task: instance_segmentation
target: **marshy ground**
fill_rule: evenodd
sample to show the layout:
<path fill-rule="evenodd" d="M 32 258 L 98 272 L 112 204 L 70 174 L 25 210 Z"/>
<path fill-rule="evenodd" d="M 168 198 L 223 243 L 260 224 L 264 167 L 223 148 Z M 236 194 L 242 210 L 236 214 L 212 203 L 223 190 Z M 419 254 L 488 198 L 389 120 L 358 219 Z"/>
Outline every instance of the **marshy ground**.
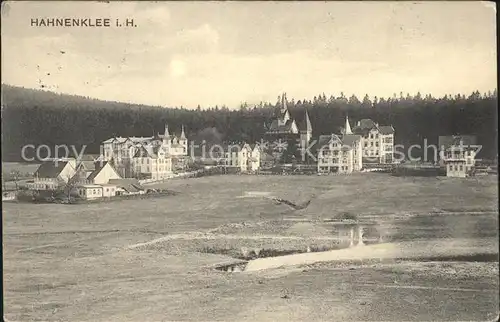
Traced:
<path fill-rule="evenodd" d="M 383 174 L 358 174 L 346 176 L 221 176 L 174 180 L 157 186 L 177 191 L 178 195 L 160 199 L 126 200 L 103 204 L 70 205 L 5 203 L 3 207 L 4 247 L 4 309 L 7 320 L 149 321 L 166 320 L 286 321 L 323 320 L 476 320 L 493 319 L 498 313 L 498 260 L 482 261 L 470 256 L 481 254 L 483 250 L 498 249 L 498 229 L 497 176 L 476 179 L 391 177 Z M 455 249 L 462 249 L 469 257 L 410 261 L 397 258 L 331 261 L 237 274 L 220 271 L 214 267 L 250 259 L 252 252 L 274 255 L 337 248 L 335 229 L 325 221 L 344 213 L 356 214 L 359 219 L 377 222 L 377 232 L 366 233 L 368 237 L 383 233 L 385 242 L 394 246 L 438 240 Z M 283 203 L 275 202 L 273 198 L 291 201 L 295 204 L 310 202 L 305 208 L 297 210 Z"/>

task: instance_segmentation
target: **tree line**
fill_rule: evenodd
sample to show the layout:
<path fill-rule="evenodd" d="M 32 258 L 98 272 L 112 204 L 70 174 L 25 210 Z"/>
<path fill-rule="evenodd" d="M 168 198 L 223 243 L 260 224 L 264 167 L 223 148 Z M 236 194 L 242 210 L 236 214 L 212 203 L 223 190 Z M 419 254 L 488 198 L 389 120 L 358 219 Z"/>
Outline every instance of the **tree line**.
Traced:
<path fill-rule="evenodd" d="M 6 85 L 2 85 L 2 161 L 20 161 L 22 147 L 29 144 L 53 146 L 58 145 L 86 146 L 85 153 L 99 153 L 100 142 L 114 136 L 150 136 L 157 133 L 163 134 L 165 122 L 169 124 L 169 131 L 179 134 L 183 124 L 189 140 L 236 141 L 257 142 L 262 138 L 278 107 L 281 97 L 273 104 L 266 102 L 254 105 L 243 103 L 236 109 L 230 109 L 226 106 L 188 109 L 183 107 L 160 107 L 98 100 L 86 97 L 61 94 Z M 396 131 L 394 144 L 422 144 L 425 138 L 429 144 L 437 144 L 439 135 L 452 135 L 463 134 L 476 135 L 483 148 L 483 158 L 494 158 L 497 154 L 497 90 L 486 93 L 474 92 L 468 95 L 446 95 L 439 98 L 418 93 L 414 95 L 400 93 L 389 98 L 366 96 L 359 100 L 354 94 L 348 97 L 341 93 L 337 96 L 321 93 L 312 99 L 288 100 L 287 104 L 292 113 L 300 115 L 307 109 L 313 128 L 313 138 L 317 138 L 320 134 L 339 133 L 347 114 L 353 127 L 358 119 L 370 118 L 382 125 L 393 125 Z"/>

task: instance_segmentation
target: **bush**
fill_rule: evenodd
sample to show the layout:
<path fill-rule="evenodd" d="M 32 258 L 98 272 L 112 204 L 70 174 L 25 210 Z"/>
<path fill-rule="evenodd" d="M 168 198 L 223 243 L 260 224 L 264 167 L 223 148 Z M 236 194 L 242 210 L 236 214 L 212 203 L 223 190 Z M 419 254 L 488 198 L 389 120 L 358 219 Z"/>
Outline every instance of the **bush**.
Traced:
<path fill-rule="evenodd" d="M 345 220 L 356 220 L 358 219 L 356 215 L 348 212 L 343 212 L 345 213 L 341 213 L 338 217 L 338 219 Z"/>

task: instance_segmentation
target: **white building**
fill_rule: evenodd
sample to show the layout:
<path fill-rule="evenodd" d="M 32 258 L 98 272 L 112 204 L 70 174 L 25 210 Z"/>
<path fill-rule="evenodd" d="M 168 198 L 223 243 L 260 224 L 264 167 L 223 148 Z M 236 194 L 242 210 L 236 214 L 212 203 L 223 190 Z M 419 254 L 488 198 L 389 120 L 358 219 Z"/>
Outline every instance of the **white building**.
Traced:
<path fill-rule="evenodd" d="M 91 184 L 82 184 L 74 188 L 74 191 L 83 199 L 88 199 L 86 200 L 101 198 L 103 197 L 103 186 L 99 185 Z"/>
<path fill-rule="evenodd" d="M 260 168 L 261 152 L 262 154 L 261 148 L 259 144 L 250 144 L 244 143 L 240 145 L 230 145 L 226 147 L 225 161 L 226 167 L 232 167 L 237 168 L 243 173 L 254 172 L 259 170 Z"/>
<path fill-rule="evenodd" d="M 380 125 L 369 119 L 363 119 L 357 122 L 356 126 L 352 129 L 352 133 L 361 136 L 361 141 L 363 152 L 363 162 L 370 163 L 374 163 L 389 164 L 394 162 L 394 137 L 395 131 L 392 125 L 384 126 Z"/>
<path fill-rule="evenodd" d="M 317 162 L 318 173 L 351 173 L 356 171 L 360 171 L 363 165 L 362 160 L 361 138 L 359 135 L 349 134 L 345 134 L 341 136 L 334 134 L 328 135 L 320 135 L 318 143 L 318 164 Z"/>
<path fill-rule="evenodd" d="M 448 177 L 465 177 L 473 175 L 475 167 L 476 155 L 476 140 L 475 136 L 439 136 L 439 142 L 441 159 L 446 167 L 446 172 Z"/>
<path fill-rule="evenodd" d="M 108 184 L 110 179 L 120 179 L 121 177 L 111 164 L 108 161 L 100 162 L 99 161 L 95 163 L 95 170 L 91 173 L 90 173 L 86 179 L 89 183 L 102 185 L 104 184 Z"/>
<path fill-rule="evenodd" d="M 77 164 L 76 159 L 70 158 L 66 159 L 56 159 L 44 161 L 36 171 L 34 175 L 33 183 L 28 183 L 28 188 L 32 190 L 37 190 L 41 191 L 46 190 L 57 190 L 66 185 L 75 175 L 77 171 Z"/>
<path fill-rule="evenodd" d="M 168 126 L 166 124 L 164 134 L 160 134 L 150 137 L 117 137 L 108 139 L 101 144 L 102 159 L 108 161 L 112 161 L 116 169 L 122 177 L 134 177 L 140 174 L 144 174 L 150 178 L 163 177 L 163 172 L 171 172 L 174 170 L 182 170 L 187 166 L 188 152 L 188 141 L 184 130 L 184 126 L 181 127 L 181 134 L 177 136 L 169 133 Z M 159 156 L 159 151 L 163 152 Z"/>
<path fill-rule="evenodd" d="M 139 146 L 132 160 L 132 162 L 134 177 L 145 179 L 161 180 L 169 177 L 173 173 L 172 168 L 172 157 L 168 155 L 164 145 L 158 145 L 156 146 Z"/>

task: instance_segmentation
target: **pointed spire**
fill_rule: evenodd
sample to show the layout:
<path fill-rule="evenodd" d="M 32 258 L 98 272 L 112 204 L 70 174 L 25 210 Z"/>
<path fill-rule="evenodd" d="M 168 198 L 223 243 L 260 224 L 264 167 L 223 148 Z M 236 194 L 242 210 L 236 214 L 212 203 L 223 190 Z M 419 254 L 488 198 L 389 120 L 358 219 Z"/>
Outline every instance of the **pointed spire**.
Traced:
<path fill-rule="evenodd" d="M 181 134 L 180 138 L 182 139 L 186 139 L 186 137 L 184 129 L 184 125 L 182 125 L 181 128 Z"/>
<path fill-rule="evenodd" d="M 309 116 L 306 108 L 305 113 L 305 121 L 306 129 L 304 129 L 308 132 L 312 132 L 312 128 Z"/>
<path fill-rule="evenodd" d="M 287 104 L 286 101 L 287 103 L 286 93 L 283 93 L 282 98 L 282 109 L 284 112 L 287 108 Z"/>
<path fill-rule="evenodd" d="M 345 134 L 353 134 L 351 128 L 348 118 L 347 114 L 346 117 L 345 130 Z"/>
<path fill-rule="evenodd" d="M 168 125 L 166 122 L 165 126 L 165 130 L 164 135 L 165 138 L 170 137 L 170 135 L 168 129 Z"/>

